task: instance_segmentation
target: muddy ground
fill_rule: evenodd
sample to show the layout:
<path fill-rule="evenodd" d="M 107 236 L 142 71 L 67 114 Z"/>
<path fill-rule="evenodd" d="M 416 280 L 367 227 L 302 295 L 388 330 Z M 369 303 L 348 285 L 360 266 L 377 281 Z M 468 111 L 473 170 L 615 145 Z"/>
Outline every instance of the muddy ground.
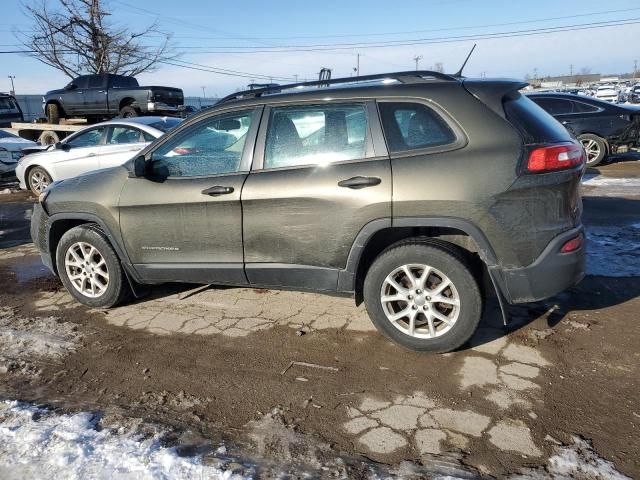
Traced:
<path fill-rule="evenodd" d="M 489 304 L 479 331 L 471 344 L 447 355 L 420 355 L 391 344 L 374 331 L 362 307 L 355 307 L 351 300 L 310 294 L 265 290 L 172 285 L 154 288 L 148 297 L 104 313 L 75 304 L 57 279 L 42 266 L 28 236 L 28 221 L 32 199 L 25 192 L 0 195 L 0 398 L 24 400 L 70 411 L 97 411 L 167 425 L 182 433 L 174 442 L 224 444 L 241 457 L 275 462 L 299 473 L 305 470 L 335 474 L 334 467 L 353 478 L 368 468 L 406 468 L 405 460 L 429 469 L 436 464 L 457 465 L 465 473 L 500 476 L 526 471 L 551 472 L 549 460 L 564 445 L 583 445 L 630 477 L 640 477 L 640 222 L 640 162 L 623 160 L 589 173 L 596 179 L 623 179 L 612 196 L 608 181 L 585 186 L 585 222 L 590 231 L 591 274 L 578 286 L 548 301 L 510 308 L 512 322 L 504 328 L 494 301 Z"/>

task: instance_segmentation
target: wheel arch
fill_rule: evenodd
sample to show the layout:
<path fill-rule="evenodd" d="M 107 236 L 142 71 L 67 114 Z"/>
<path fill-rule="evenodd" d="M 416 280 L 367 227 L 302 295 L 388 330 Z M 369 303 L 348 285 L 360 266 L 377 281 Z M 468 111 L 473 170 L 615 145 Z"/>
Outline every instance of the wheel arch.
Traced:
<path fill-rule="evenodd" d="M 137 107 L 136 102 L 136 100 L 132 97 L 126 97 L 121 100 L 120 99 L 118 110 L 123 110 L 121 109 L 127 106 L 131 106 L 135 108 Z"/>
<path fill-rule="evenodd" d="M 63 117 L 66 115 L 65 110 L 63 106 L 60 102 L 60 101 L 55 99 L 51 99 L 46 101 L 45 106 L 45 113 L 46 115 L 46 110 L 49 105 L 54 104 L 58 107 L 59 111 L 59 115 Z"/>
<path fill-rule="evenodd" d="M 408 239 L 418 239 L 422 241 L 435 243 L 460 250 L 463 254 L 468 255 L 475 267 L 483 270 L 482 275 L 491 276 L 490 266 L 497 264 L 497 259 L 494 251 L 482 231 L 472 223 L 463 219 L 448 217 L 407 217 L 403 218 L 374 220 L 363 227 L 357 236 L 351 248 L 345 269 L 339 272 L 338 283 L 338 291 L 354 292 L 357 305 L 362 302 L 364 278 L 369 268 L 377 256 L 391 246 Z"/>

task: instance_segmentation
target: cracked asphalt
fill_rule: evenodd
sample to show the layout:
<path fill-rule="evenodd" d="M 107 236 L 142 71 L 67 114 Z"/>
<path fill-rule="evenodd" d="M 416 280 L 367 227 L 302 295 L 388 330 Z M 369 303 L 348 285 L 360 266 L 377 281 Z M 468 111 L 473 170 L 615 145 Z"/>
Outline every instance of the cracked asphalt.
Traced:
<path fill-rule="evenodd" d="M 377 335 L 363 307 L 356 307 L 352 300 L 304 293 L 246 288 L 226 288 L 173 285 L 154 287 L 148 297 L 105 312 L 78 305 L 40 263 L 37 253 L 24 233 L 31 202 L 21 193 L 0 197 L 0 283 L 0 397 L 47 403 L 67 409 L 117 410 L 127 415 L 153 419 L 193 431 L 205 439 L 220 438 L 239 444 L 260 445 L 260 456 L 318 466 L 309 460 L 309 448 L 283 450 L 283 441 L 256 440 L 255 422 L 274 415 L 298 434 L 328 446 L 321 450 L 395 466 L 407 461 L 425 465 L 435 461 L 453 462 L 481 475 L 502 476 L 531 468 L 544 468 L 557 446 L 586 441 L 599 455 L 631 478 L 640 476 L 640 403 L 638 396 L 640 348 L 640 279 L 632 267 L 623 276 L 588 276 L 581 285 L 545 302 L 510 308 L 512 322 L 504 328 L 496 305 L 492 301 L 472 342 L 458 351 L 443 355 L 427 355 L 403 350 Z M 588 227 L 633 229 L 640 224 L 639 193 L 627 190 L 610 197 L 601 187 L 585 188 L 585 221 Z M 39 343 L 28 343 L 30 355 L 20 355 L 8 347 L 17 338 L 36 338 L 46 328 L 76 342 L 64 356 L 37 357 Z M 619 162 L 601 168 L 599 174 L 608 178 L 640 178 L 638 162 Z M 638 260 L 631 244 L 624 263 Z M 601 250 L 594 258 L 607 258 Z"/>

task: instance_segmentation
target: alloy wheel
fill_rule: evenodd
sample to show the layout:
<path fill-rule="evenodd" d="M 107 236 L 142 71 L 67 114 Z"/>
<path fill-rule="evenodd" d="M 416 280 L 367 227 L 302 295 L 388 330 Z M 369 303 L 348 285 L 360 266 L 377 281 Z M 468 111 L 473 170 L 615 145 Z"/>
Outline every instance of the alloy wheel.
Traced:
<path fill-rule="evenodd" d="M 430 266 L 419 264 L 407 264 L 393 270 L 384 280 L 381 290 L 381 302 L 385 315 L 392 325 L 407 335 L 417 338 L 434 338 L 445 334 L 453 327 L 457 320 L 460 312 L 460 297 L 452 281 L 442 272 Z"/>
<path fill-rule="evenodd" d="M 587 163 L 593 162 L 599 157 L 600 153 L 600 147 L 596 141 L 592 139 L 585 139 L 580 141 L 581 142 L 587 156 Z"/>
<path fill-rule="evenodd" d="M 42 193 L 49 185 L 49 180 L 46 175 L 42 172 L 36 169 L 30 176 L 30 181 L 32 189 L 33 189 L 39 193 Z"/>
<path fill-rule="evenodd" d="M 108 287 L 109 283 L 109 274 L 105 260 L 101 253 L 93 246 L 88 243 L 82 242 L 76 242 L 69 247 L 65 256 L 65 269 L 68 277 L 74 288 L 83 295 L 90 298 L 97 298 L 104 294 Z"/>

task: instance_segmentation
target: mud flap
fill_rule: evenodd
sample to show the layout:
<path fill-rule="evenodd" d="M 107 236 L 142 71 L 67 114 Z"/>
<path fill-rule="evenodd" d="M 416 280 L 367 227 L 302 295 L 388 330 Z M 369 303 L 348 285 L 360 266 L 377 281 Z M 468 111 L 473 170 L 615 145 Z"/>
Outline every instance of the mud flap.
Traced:
<path fill-rule="evenodd" d="M 507 308 L 507 303 L 501 291 L 495 278 L 495 272 L 491 268 L 487 268 L 488 272 L 497 297 L 502 315 L 503 321 L 503 325 L 507 326 L 509 322 L 509 318 Z"/>

